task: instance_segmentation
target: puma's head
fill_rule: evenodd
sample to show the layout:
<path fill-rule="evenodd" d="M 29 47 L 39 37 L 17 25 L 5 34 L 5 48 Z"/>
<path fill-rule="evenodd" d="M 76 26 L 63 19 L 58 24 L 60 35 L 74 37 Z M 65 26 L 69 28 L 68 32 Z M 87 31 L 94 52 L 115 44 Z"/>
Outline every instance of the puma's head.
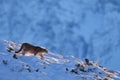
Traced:
<path fill-rule="evenodd" d="M 45 53 L 48 53 L 48 50 L 47 49 L 43 49 Z"/>

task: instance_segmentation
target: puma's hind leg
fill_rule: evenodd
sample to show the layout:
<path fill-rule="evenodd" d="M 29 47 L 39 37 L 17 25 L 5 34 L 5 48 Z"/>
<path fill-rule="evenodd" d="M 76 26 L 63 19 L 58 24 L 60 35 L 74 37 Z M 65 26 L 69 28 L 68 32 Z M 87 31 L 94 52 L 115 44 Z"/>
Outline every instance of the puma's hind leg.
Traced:
<path fill-rule="evenodd" d="M 20 52 L 15 52 L 15 55 L 14 53 L 13 58 L 18 59 L 17 56 L 21 55 L 20 54 Z M 22 51 L 22 54 L 25 55 L 25 51 Z"/>
<path fill-rule="evenodd" d="M 17 59 L 17 55 L 19 54 L 15 53 L 13 56 L 13 58 Z"/>

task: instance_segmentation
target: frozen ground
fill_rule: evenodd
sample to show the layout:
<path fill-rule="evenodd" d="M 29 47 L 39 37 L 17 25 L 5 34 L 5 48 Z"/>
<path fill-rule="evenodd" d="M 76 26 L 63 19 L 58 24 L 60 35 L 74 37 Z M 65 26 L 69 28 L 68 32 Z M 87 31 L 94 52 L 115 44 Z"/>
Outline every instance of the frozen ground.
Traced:
<path fill-rule="evenodd" d="M 90 61 L 87 59 L 82 60 L 73 56 L 68 55 L 64 56 L 61 55 L 56 53 L 52 53 L 52 56 L 51 53 L 45 55 L 45 58 L 47 59 L 43 60 L 39 59 L 39 57 L 33 56 L 19 56 L 18 59 L 15 59 L 11 56 L 13 56 L 13 53 L 9 52 L 7 52 L 5 48 L 2 48 L 3 47 L 7 47 L 8 46 L 2 45 L 0 50 L 0 80 L 120 80 L 120 72 L 118 71 L 111 70 L 107 68 L 104 66 L 99 65 L 96 61 Z"/>

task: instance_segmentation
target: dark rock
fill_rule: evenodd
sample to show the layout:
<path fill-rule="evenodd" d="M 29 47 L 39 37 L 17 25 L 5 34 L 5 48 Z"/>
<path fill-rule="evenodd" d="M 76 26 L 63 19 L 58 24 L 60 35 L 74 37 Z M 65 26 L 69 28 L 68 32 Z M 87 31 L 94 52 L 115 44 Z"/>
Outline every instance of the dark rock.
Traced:
<path fill-rule="evenodd" d="M 81 66 L 81 64 L 77 64 L 74 66 L 79 67 Z"/>
<path fill-rule="evenodd" d="M 9 52 L 13 51 L 15 50 L 9 47 L 7 50 Z"/>
<path fill-rule="evenodd" d="M 28 70 L 28 72 L 31 72 L 31 69 L 29 65 L 26 65 L 26 70 Z"/>
<path fill-rule="evenodd" d="M 69 71 L 68 67 L 67 69 L 66 67 L 66 71 Z"/>
<path fill-rule="evenodd" d="M 78 74 L 78 71 L 74 69 L 73 68 L 70 72 L 77 74 Z"/>
<path fill-rule="evenodd" d="M 7 65 L 7 63 L 8 65 L 7 60 L 2 60 L 3 64 Z"/>
<path fill-rule="evenodd" d="M 34 70 L 37 72 L 39 72 L 39 69 Z"/>
<path fill-rule="evenodd" d="M 89 64 L 89 60 L 87 59 L 85 59 L 86 64 Z"/>

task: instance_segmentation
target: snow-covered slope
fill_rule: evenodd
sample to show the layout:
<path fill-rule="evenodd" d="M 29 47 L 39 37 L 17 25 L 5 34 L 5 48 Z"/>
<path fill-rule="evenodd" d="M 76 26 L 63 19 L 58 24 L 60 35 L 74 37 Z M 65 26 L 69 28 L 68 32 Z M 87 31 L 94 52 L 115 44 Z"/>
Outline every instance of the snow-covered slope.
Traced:
<path fill-rule="evenodd" d="M 92 60 L 97 60 L 102 64 L 112 69 L 120 70 L 120 63 L 118 63 L 120 55 L 120 41 L 119 37 L 120 31 L 120 0 L 67 0 L 0 0 L 0 40 L 12 40 L 18 42 L 29 42 L 34 44 L 41 45 L 51 50 L 56 53 L 61 53 L 62 55 L 66 55 L 66 54 L 70 55 L 79 56 L 79 58 L 88 58 Z"/>
<path fill-rule="evenodd" d="M 18 59 L 15 59 L 11 56 L 13 56 L 13 53 L 7 52 L 4 48 L 3 52 L 0 48 L 0 80 L 120 80 L 120 72 L 118 71 L 110 70 L 104 67 L 105 66 L 100 66 L 97 62 L 87 60 L 89 59 L 82 60 L 73 56 L 66 55 L 68 56 L 63 56 L 59 54 L 52 53 L 52 55 L 50 55 L 51 53 L 45 55 L 45 60 L 41 60 L 41 59 L 35 56 L 19 56 Z M 2 45 L 1 48 L 6 46 Z"/>

